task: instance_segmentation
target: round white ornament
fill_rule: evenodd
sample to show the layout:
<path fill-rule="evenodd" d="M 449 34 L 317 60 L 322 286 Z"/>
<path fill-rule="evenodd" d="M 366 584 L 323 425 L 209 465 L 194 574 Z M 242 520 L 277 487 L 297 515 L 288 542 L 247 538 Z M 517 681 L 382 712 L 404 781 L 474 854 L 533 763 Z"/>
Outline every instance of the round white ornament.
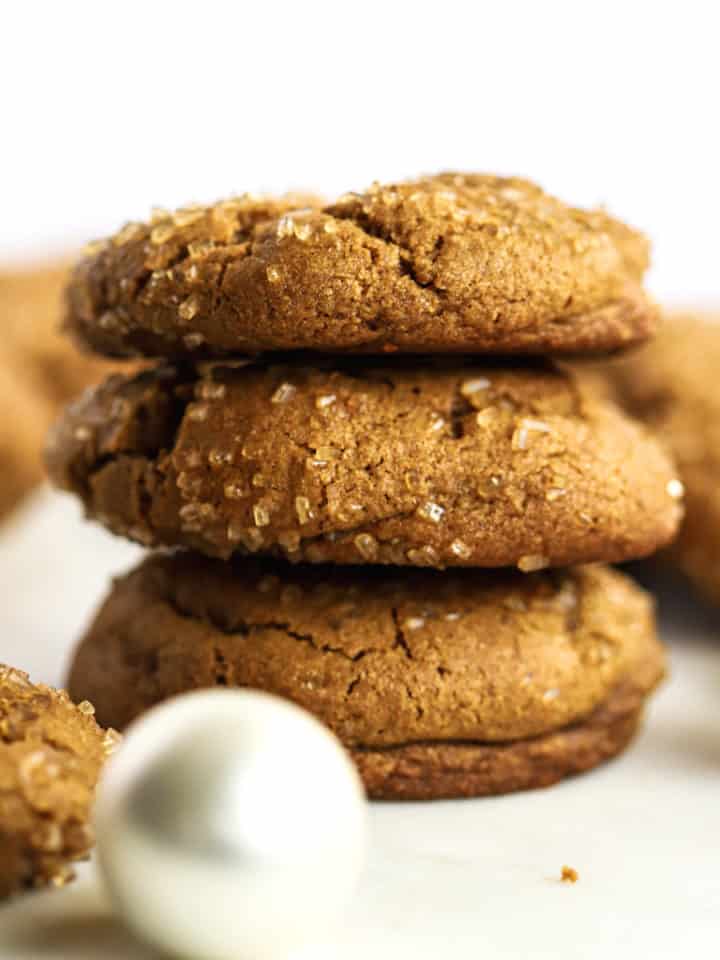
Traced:
<path fill-rule="evenodd" d="M 277 697 L 250 690 L 210 690 L 183 695 L 154 708 L 133 724 L 106 768 L 98 789 L 95 816 L 99 862 L 114 904 L 137 935 L 170 954 L 207 960 L 274 958 L 326 934 L 356 887 L 364 856 L 366 836 L 366 806 L 363 788 L 353 764 L 333 734 L 306 711 Z"/>

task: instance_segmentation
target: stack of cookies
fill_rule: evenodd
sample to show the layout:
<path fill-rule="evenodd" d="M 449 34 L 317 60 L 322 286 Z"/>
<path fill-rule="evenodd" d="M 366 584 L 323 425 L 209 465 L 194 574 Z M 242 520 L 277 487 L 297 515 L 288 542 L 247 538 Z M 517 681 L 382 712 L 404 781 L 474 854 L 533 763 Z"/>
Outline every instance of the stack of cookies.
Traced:
<path fill-rule="evenodd" d="M 70 408 L 52 437 L 48 461 L 54 482 L 80 497 L 89 514 L 117 533 L 163 550 L 117 581 L 77 652 L 69 682 L 74 698 L 93 700 L 101 723 L 121 728 L 151 705 L 181 691 L 216 685 L 257 687 L 288 697 L 318 715 L 348 747 L 372 797 L 411 799 L 491 794 L 544 785 L 598 764 L 626 746 L 664 669 L 649 598 L 624 576 L 598 564 L 645 556 L 672 539 L 680 518 L 682 488 L 665 453 L 647 433 L 576 375 L 554 365 L 552 357 L 613 351 L 649 338 L 657 313 L 640 286 L 649 255 L 644 238 L 606 214 L 569 208 L 527 181 L 489 176 L 445 174 L 344 196 L 328 207 L 313 198 L 259 199 L 248 196 L 127 225 L 78 264 L 68 290 L 68 328 L 81 344 L 107 356 L 157 358 L 157 366 L 133 377 L 115 376 Z"/>

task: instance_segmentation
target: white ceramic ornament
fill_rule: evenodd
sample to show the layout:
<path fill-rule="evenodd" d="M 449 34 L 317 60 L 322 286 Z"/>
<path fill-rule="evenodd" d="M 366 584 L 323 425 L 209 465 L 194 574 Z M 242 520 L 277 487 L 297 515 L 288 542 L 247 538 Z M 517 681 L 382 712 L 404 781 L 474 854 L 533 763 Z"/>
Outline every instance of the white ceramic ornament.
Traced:
<path fill-rule="evenodd" d="M 211 690 L 182 695 L 155 708 L 131 726 L 103 774 L 98 790 L 95 815 L 99 861 L 113 902 L 135 934 L 170 954 L 209 960 L 259 960 L 284 956 L 288 951 L 324 936 L 353 892 L 361 870 L 366 840 L 366 802 L 357 772 L 334 735 L 307 712 L 285 700 L 251 690 Z"/>

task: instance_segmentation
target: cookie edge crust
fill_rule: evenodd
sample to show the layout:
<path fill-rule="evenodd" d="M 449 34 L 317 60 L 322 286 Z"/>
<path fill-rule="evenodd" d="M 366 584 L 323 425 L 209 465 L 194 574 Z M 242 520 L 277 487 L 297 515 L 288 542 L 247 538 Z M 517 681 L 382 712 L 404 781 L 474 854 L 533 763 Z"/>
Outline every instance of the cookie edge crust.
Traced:
<path fill-rule="evenodd" d="M 645 697 L 652 691 L 641 692 L 630 685 L 621 685 L 588 718 L 568 727 L 530 739 L 498 744 L 472 743 L 419 743 L 379 749 L 354 747 L 350 752 L 370 799 L 390 801 L 419 801 L 492 796 L 552 786 L 564 779 L 593 769 L 620 754 L 632 741 L 639 729 L 643 714 Z M 658 676 L 653 686 L 661 682 Z"/>
<path fill-rule="evenodd" d="M 329 328 L 325 339 L 320 340 L 315 334 L 290 336 L 283 333 L 283 325 L 278 324 L 278 331 L 262 338 L 239 333 L 235 347 L 220 346 L 201 333 L 202 339 L 198 348 L 188 348 L 183 330 L 178 328 L 177 336 L 155 334 L 141 326 L 116 337 L 101 328 L 71 317 L 65 321 L 65 331 L 80 350 L 109 360 L 150 359 L 172 362 L 228 361 L 240 356 L 260 356 L 293 351 L 305 351 L 322 355 L 329 352 L 347 356 L 425 355 L 429 353 L 448 356 L 474 353 L 492 356 L 548 356 L 569 360 L 578 355 L 604 356 L 623 353 L 646 343 L 659 330 L 660 308 L 642 289 L 629 288 L 623 297 L 592 310 L 545 323 L 542 328 L 517 329 L 494 334 L 488 327 L 473 329 L 467 326 L 465 336 L 424 338 L 411 330 L 405 332 L 394 328 L 372 331 L 361 324 L 355 329 L 367 332 L 366 339 L 345 337 Z M 200 331 L 204 324 L 195 322 Z"/>

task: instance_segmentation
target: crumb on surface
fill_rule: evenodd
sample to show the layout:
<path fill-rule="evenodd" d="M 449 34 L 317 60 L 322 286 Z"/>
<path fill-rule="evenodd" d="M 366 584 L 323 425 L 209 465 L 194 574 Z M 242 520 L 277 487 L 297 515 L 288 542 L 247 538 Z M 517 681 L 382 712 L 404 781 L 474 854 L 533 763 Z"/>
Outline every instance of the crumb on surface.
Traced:
<path fill-rule="evenodd" d="M 561 869 L 561 882 L 574 884 L 578 881 L 579 877 L 577 870 L 567 865 L 563 865 Z"/>

